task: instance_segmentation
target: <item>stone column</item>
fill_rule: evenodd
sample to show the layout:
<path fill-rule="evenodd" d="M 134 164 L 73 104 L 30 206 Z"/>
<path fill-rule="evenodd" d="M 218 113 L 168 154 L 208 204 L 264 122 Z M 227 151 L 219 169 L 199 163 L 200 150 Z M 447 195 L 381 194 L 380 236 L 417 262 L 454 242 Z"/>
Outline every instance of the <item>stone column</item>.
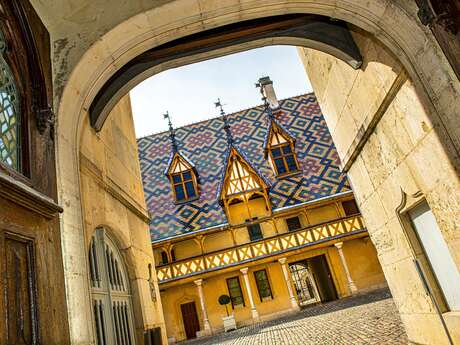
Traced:
<path fill-rule="evenodd" d="M 334 244 L 337 249 L 344 269 L 346 274 L 349 288 L 350 292 L 352 295 L 357 293 L 357 288 L 351 276 L 348 266 L 347 262 L 342 249 L 343 245 L 343 242 L 339 242 Z"/>
<path fill-rule="evenodd" d="M 203 280 L 202 279 L 198 279 L 193 282 L 197 285 L 200 302 L 203 318 L 204 329 L 204 333 L 209 334 L 211 334 L 211 328 L 208 317 L 205 304 L 205 300 L 203 290 L 202 284 Z"/>
<path fill-rule="evenodd" d="M 259 322 L 259 315 L 257 309 L 256 309 L 250 285 L 248 274 L 248 268 L 246 267 L 241 269 L 240 270 L 244 279 L 246 288 L 248 295 L 249 300 L 251 309 L 252 317 L 255 322 Z"/>
<path fill-rule="evenodd" d="M 285 281 L 288 291 L 292 308 L 295 310 L 299 310 L 300 308 L 299 306 L 296 298 L 293 291 L 290 278 L 289 270 L 286 263 L 287 259 L 284 257 L 278 260 L 281 265 Z"/>

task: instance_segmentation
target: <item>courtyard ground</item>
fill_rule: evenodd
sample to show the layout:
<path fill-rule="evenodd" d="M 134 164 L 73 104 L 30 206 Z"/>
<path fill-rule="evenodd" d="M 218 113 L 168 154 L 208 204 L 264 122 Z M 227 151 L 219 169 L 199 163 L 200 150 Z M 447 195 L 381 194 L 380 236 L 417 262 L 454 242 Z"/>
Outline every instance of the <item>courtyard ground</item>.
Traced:
<path fill-rule="evenodd" d="M 232 332 L 219 334 L 211 337 L 182 342 L 181 345 L 269 345 L 273 344 L 288 345 L 308 345 L 312 344 L 319 345 L 325 344 L 336 345 L 362 345 L 367 344 L 404 345 L 408 343 L 406 334 L 389 291 L 385 289 L 362 295 L 346 298 L 332 302 L 307 308 L 295 314 L 275 320 L 242 328 Z"/>

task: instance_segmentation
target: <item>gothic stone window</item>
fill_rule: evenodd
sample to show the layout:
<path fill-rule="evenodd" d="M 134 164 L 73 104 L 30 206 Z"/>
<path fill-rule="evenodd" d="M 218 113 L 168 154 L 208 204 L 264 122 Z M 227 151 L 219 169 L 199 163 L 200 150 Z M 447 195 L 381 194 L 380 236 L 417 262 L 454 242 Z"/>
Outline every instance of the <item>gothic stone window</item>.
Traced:
<path fill-rule="evenodd" d="M 20 101 L 16 86 L 14 77 L 10 67 L 6 61 L 4 55 L 6 48 L 6 43 L 3 35 L 0 31 L 0 161 L 10 167 L 18 171 L 21 171 L 20 142 Z"/>
<path fill-rule="evenodd" d="M 108 236 L 104 229 L 97 229 L 90 244 L 89 255 L 89 261 L 94 325 L 97 343 L 97 345 L 115 344 L 118 345 L 135 345 L 135 337 L 133 325 L 133 319 L 131 295 L 128 278 L 125 265 L 116 245 Z"/>
<path fill-rule="evenodd" d="M 180 155 L 181 154 L 176 153 L 170 166 L 168 170 L 168 175 L 171 182 L 172 187 L 175 199 L 175 201 L 179 203 L 194 200 L 198 198 L 198 188 L 197 177 L 195 171 L 189 162 Z"/>
<path fill-rule="evenodd" d="M 294 143 L 292 139 L 282 130 L 274 123 L 273 123 L 270 131 L 270 135 L 268 145 L 268 149 L 270 157 L 271 164 L 273 168 L 275 173 L 278 177 L 293 173 L 299 171 L 298 163 L 295 155 L 294 148 Z"/>

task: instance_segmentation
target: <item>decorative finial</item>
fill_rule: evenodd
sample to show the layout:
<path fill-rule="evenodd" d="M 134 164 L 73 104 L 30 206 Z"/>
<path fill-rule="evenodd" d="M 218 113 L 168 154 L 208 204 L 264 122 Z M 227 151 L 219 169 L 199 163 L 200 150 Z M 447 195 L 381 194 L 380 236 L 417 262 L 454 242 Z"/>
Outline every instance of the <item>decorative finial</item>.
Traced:
<path fill-rule="evenodd" d="M 164 119 L 167 119 L 168 121 L 169 130 L 170 134 L 169 134 L 171 142 L 172 149 L 174 153 L 178 151 L 177 143 L 175 137 L 175 131 L 172 125 L 171 119 L 170 118 L 169 111 L 168 111 L 164 114 L 163 115 Z"/>
<path fill-rule="evenodd" d="M 227 141 L 229 145 L 232 145 L 233 143 L 233 139 L 230 128 L 230 125 L 229 125 L 227 116 L 224 110 L 223 111 L 223 106 L 220 100 L 220 98 L 219 97 L 217 102 L 215 102 L 215 107 L 220 109 L 220 114 L 224 123 L 224 127 L 223 127 L 226 133 L 227 137 Z"/>
<path fill-rule="evenodd" d="M 225 116 L 225 113 L 223 109 L 223 103 L 222 105 L 221 101 L 219 97 L 216 103 L 215 101 L 215 107 L 220 109 L 220 114 L 221 116 Z"/>
<path fill-rule="evenodd" d="M 262 96 L 262 99 L 265 110 L 267 113 L 269 120 L 269 121 L 273 120 L 273 113 L 267 98 L 264 93 L 262 83 L 259 81 L 261 80 L 260 78 L 258 83 L 255 83 L 256 88 L 259 88 Z"/>

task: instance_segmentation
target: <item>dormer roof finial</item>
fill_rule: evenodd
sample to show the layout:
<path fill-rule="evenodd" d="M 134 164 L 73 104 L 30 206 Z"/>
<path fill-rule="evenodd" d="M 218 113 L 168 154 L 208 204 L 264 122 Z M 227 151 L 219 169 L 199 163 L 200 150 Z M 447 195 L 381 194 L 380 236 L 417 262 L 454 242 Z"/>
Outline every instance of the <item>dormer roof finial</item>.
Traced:
<path fill-rule="evenodd" d="M 172 125 L 171 119 L 169 113 L 169 111 L 168 111 L 164 114 L 163 115 L 164 119 L 166 119 L 168 120 L 169 132 L 170 132 L 169 136 L 171 141 L 171 145 L 173 153 L 177 152 L 178 150 L 177 144 L 175 136 L 175 131 Z"/>
<path fill-rule="evenodd" d="M 223 105 L 221 102 L 220 98 L 219 97 L 217 102 L 215 102 L 215 107 L 220 109 L 220 114 L 224 123 L 224 127 L 223 127 L 226 133 L 227 137 L 227 141 L 229 145 L 232 145 L 233 143 L 233 139 L 228 121 L 227 115 L 223 109 Z"/>

